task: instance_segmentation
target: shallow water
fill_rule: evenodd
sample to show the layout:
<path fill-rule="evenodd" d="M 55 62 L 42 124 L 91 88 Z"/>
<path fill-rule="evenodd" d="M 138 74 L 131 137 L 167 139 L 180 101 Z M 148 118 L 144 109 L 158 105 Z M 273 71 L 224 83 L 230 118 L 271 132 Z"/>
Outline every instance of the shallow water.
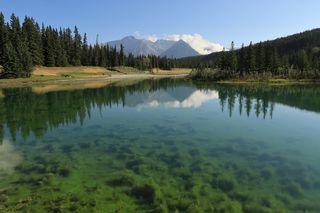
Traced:
<path fill-rule="evenodd" d="M 143 80 L 133 83 L 115 83 L 101 88 L 41 93 L 35 93 L 33 88 L 3 89 L 0 101 L 0 119 L 2 143 L 0 147 L 0 212 L 7 212 L 249 212 L 320 212 L 320 154 L 320 86 L 268 86 L 222 85 L 194 82 L 183 80 L 163 79 L 161 80 Z"/>

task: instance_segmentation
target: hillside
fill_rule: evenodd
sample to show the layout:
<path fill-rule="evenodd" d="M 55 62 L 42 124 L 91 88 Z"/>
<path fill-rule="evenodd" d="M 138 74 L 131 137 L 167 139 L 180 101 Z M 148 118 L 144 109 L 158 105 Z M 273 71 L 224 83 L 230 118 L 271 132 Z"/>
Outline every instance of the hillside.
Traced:
<path fill-rule="evenodd" d="M 292 35 L 285 37 L 278 38 L 274 40 L 265 41 L 257 44 L 253 45 L 253 48 L 258 48 L 258 44 L 265 45 L 269 45 L 272 47 L 276 48 L 280 57 L 286 56 L 290 57 L 298 53 L 299 51 L 304 50 L 309 53 L 312 51 L 318 51 L 314 48 L 320 47 L 320 28 L 310 30 Z M 221 52 L 217 52 L 207 55 L 183 58 L 179 61 L 185 64 L 195 65 L 199 63 L 210 63 L 210 62 L 214 63 L 218 61 L 220 56 L 221 56 Z"/>

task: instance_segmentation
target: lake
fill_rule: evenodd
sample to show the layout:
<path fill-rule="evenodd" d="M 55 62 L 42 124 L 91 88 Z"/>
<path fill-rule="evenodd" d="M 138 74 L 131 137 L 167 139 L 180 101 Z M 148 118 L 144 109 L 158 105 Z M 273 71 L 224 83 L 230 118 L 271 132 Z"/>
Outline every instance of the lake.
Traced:
<path fill-rule="evenodd" d="M 320 86 L 314 85 L 271 86 L 263 85 L 228 85 L 197 82 L 181 79 L 146 80 L 121 81 L 84 89 L 51 85 L 42 87 L 7 88 L 1 90 L 0 105 L 1 144 L 0 149 L 0 212 L 7 212 L 186 212 L 190 213 L 205 212 L 233 213 L 244 212 L 250 213 L 279 212 L 320 212 Z"/>

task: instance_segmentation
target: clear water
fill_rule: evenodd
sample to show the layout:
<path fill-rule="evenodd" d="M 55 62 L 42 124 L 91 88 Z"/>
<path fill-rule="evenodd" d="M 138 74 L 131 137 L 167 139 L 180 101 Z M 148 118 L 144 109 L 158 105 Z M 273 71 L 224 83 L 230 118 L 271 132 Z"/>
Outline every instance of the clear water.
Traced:
<path fill-rule="evenodd" d="M 254 212 L 320 212 L 320 124 L 320 87 L 315 85 L 301 86 L 222 85 L 201 83 L 184 80 L 164 79 L 160 80 L 142 80 L 135 83 L 114 83 L 101 88 L 41 93 L 36 93 L 33 88 L 3 89 L 0 101 L 0 119 L 2 143 L 0 147 L 0 212 L 191 212 Z"/>

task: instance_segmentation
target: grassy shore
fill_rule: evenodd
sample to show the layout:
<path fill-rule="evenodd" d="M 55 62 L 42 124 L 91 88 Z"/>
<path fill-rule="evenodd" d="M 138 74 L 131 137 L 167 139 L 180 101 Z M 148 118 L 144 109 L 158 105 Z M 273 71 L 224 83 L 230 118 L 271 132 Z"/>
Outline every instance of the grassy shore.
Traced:
<path fill-rule="evenodd" d="M 116 76 L 126 75 L 129 79 L 131 74 L 133 79 L 139 77 L 140 74 L 142 78 L 156 76 L 161 75 L 165 76 L 178 75 L 186 75 L 190 73 L 192 69 L 183 69 L 163 70 L 141 71 L 137 69 L 129 67 L 116 67 L 110 70 L 102 67 L 85 67 L 37 67 L 33 72 L 30 78 L 3 79 L 0 79 L 0 87 L 14 87 L 35 85 L 40 84 L 40 85 L 44 84 L 57 83 L 61 82 L 66 83 L 66 82 L 91 81 L 95 80 L 98 81 L 107 80 Z"/>

